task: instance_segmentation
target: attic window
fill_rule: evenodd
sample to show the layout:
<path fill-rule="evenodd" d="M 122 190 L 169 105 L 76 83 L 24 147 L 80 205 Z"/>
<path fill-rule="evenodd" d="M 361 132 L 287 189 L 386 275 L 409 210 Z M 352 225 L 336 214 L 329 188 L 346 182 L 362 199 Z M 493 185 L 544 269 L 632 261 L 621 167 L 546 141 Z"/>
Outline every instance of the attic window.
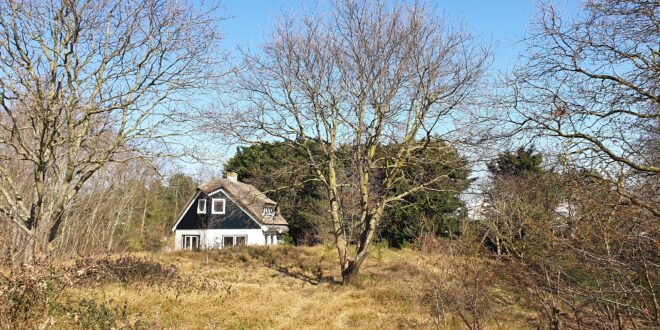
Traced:
<path fill-rule="evenodd" d="M 197 214 L 205 214 L 206 212 L 206 200 L 204 199 L 199 199 L 198 201 L 197 210 Z"/>
<path fill-rule="evenodd" d="M 212 214 L 225 214 L 225 199 L 214 199 L 216 198 L 212 199 Z"/>
<path fill-rule="evenodd" d="M 264 207 L 262 213 L 262 215 L 267 216 L 274 216 L 276 211 L 274 207 Z"/>

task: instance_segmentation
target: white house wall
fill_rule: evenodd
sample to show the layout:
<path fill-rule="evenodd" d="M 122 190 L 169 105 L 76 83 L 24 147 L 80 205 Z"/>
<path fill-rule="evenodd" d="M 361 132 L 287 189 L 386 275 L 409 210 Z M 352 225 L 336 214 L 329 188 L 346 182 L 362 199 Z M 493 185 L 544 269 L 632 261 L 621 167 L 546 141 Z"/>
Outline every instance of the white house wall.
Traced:
<path fill-rule="evenodd" d="M 188 229 L 184 230 L 175 230 L 175 249 L 178 250 L 183 249 L 183 244 L 182 239 L 183 235 L 200 235 L 200 248 L 220 248 L 222 244 L 222 236 L 247 236 L 247 245 L 266 245 L 266 237 L 261 229 L 207 229 L 199 230 Z"/>

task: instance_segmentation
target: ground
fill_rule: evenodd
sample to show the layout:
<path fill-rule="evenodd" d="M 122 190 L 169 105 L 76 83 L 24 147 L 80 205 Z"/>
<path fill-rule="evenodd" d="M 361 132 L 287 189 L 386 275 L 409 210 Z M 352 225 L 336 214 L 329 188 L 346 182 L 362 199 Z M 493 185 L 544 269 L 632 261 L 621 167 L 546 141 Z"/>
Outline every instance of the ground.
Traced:
<path fill-rule="evenodd" d="M 60 313 L 52 313 L 45 328 L 66 328 L 72 325 L 90 328 L 117 327 L 183 329 L 391 329 L 436 328 L 457 329 L 465 327 L 455 307 L 445 305 L 448 301 L 433 294 L 457 294 L 456 290 L 448 293 L 442 289 L 444 284 L 456 282 L 454 269 L 465 269 L 472 261 L 454 258 L 440 253 L 422 252 L 410 249 L 396 250 L 376 247 L 358 278 L 349 285 L 340 285 L 335 250 L 329 246 L 306 247 L 272 246 L 210 251 L 191 251 L 106 257 L 102 260 L 126 260 L 110 264 L 121 271 L 103 272 L 96 262 L 87 261 L 63 266 L 72 274 L 69 283 L 55 299 L 65 306 Z M 467 318 L 478 317 L 483 328 L 529 328 L 534 315 L 526 311 L 512 293 L 492 285 L 487 310 L 467 308 Z M 126 271 L 133 266 L 131 259 L 147 261 L 145 270 Z M 464 305 L 464 300 L 453 297 L 452 303 Z M 161 264 L 155 268 L 147 265 Z"/>

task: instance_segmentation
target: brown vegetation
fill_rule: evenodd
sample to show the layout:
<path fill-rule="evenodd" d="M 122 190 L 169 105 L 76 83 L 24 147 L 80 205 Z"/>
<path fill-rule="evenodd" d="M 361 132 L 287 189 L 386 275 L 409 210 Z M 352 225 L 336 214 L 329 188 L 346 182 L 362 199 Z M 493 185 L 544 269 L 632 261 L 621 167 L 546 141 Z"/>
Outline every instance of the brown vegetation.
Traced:
<path fill-rule="evenodd" d="M 527 40 L 527 56 L 493 96 L 492 109 L 466 111 L 487 98 L 480 88 L 490 56 L 472 35 L 451 26 L 419 3 L 336 0 L 327 13 L 280 20 L 258 54 L 246 54 L 230 85 L 234 103 L 210 114 L 207 124 L 241 143 L 276 142 L 302 152 L 294 161 L 304 180 L 288 177 L 284 188 L 306 196 L 300 185 L 319 184 L 311 190 L 319 202 L 305 205 L 332 235 L 319 247 L 254 247 L 227 250 L 165 253 L 171 223 L 195 185 L 192 178 L 178 173 L 162 184 L 157 164 L 178 147 L 171 140 L 194 122 L 177 106 L 203 88 L 217 88 L 215 19 L 190 1 L 20 1 L 0 0 L 0 169 L 0 254 L 0 327 L 4 329 L 135 328 L 485 328 L 616 329 L 660 327 L 659 200 L 660 83 L 658 2 L 638 0 L 585 0 L 580 14 L 565 18 L 551 5 L 540 5 L 539 16 Z M 485 163 L 486 144 L 505 143 L 484 181 L 482 214 L 468 221 L 457 196 L 469 186 L 469 165 Z M 388 209 L 408 211 L 416 249 L 388 250 L 377 234 L 400 225 L 387 219 Z M 423 204 L 437 205 L 456 197 L 447 215 L 456 220 L 448 239 L 426 223 Z M 533 148 L 508 149 L 538 142 L 544 148 L 536 155 Z M 315 243 L 327 236 L 313 233 Z M 120 254 L 137 250 L 137 257 Z"/>
<path fill-rule="evenodd" d="M 336 267 L 333 249 L 329 245 L 310 248 L 280 246 L 162 254 L 146 254 L 136 257 L 121 256 L 87 259 L 34 273 L 32 269 L 21 268 L 2 280 L 0 324 L 5 328 L 33 328 L 43 325 L 47 328 L 104 328 L 111 325 L 120 328 L 222 328 L 239 329 L 268 328 L 291 329 L 309 328 L 326 329 L 356 328 L 375 329 L 418 328 L 463 328 L 465 319 L 481 328 L 531 327 L 535 314 L 527 310 L 514 292 L 498 285 L 493 271 L 483 261 L 456 256 L 452 257 L 439 250 L 425 253 L 407 249 L 395 250 L 376 248 L 373 257 L 366 262 L 364 272 L 350 285 L 340 285 L 341 276 Z M 468 276 L 462 274 L 469 269 Z"/>

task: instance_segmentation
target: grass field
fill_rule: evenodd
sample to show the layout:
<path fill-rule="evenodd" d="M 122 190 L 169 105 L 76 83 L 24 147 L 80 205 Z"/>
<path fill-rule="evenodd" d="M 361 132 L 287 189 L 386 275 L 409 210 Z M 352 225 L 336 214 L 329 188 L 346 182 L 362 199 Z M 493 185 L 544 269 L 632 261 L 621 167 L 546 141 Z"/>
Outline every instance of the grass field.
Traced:
<path fill-rule="evenodd" d="M 51 311 L 42 313 L 48 316 L 33 324 L 50 328 L 102 328 L 106 327 L 188 329 L 361 329 L 466 328 L 457 311 L 465 311 L 467 318 L 478 317 L 482 328 L 529 328 L 534 315 L 526 310 L 510 291 L 488 281 L 479 282 L 489 287 L 473 287 L 462 278 L 474 269 L 470 265 L 481 261 L 450 257 L 441 253 L 424 253 L 411 249 L 395 250 L 376 247 L 357 280 L 348 285 L 340 285 L 335 251 L 328 246 L 308 247 L 277 246 L 214 251 L 180 252 L 156 254 L 134 254 L 130 258 L 144 260 L 144 265 L 117 262 L 110 270 L 92 262 L 64 265 L 69 283 L 53 298 L 62 308 L 46 307 Z M 468 295 L 482 291 L 477 300 L 464 299 L 455 295 Z M 469 307 L 474 300 L 480 303 L 476 308 Z M 154 263 L 163 267 L 150 268 Z M 480 301 L 484 296 L 489 301 Z"/>

